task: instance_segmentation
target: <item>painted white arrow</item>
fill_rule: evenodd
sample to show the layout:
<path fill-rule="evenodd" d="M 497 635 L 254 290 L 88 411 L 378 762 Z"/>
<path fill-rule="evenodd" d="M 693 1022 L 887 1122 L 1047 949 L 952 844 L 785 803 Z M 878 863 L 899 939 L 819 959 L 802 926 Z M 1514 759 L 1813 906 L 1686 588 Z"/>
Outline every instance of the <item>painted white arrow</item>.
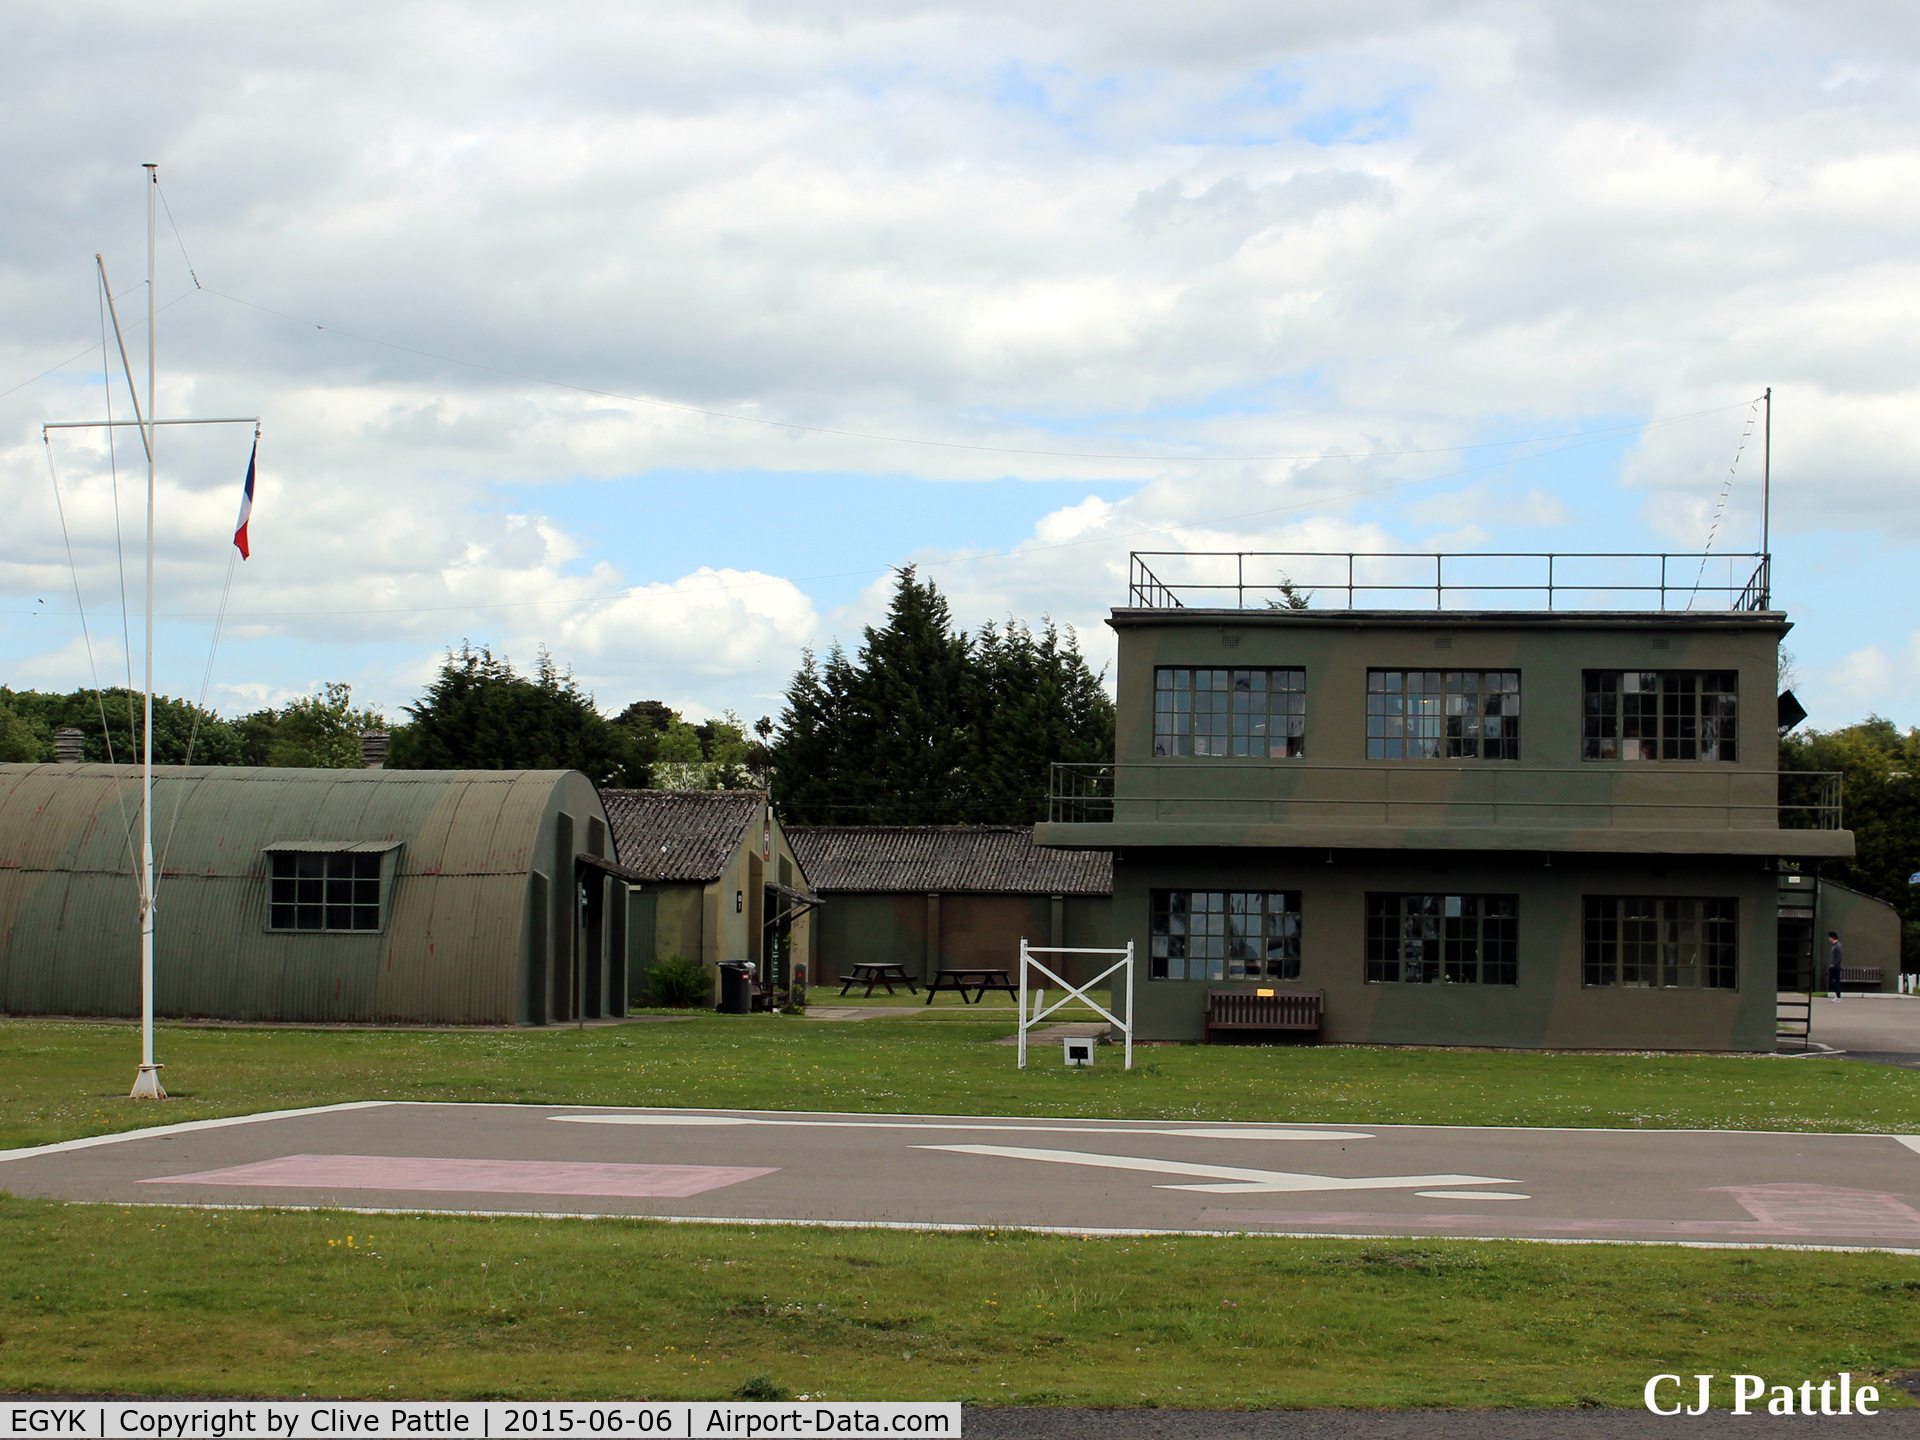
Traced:
<path fill-rule="evenodd" d="M 1154 1187 L 1213 1193 L 1271 1193 L 1404 1188 L 1417 1189 L 1471 1185 L 1516 1184 L 1517 1180 L 1457 1174 L 1401 1176 L 1342 1177 L 1201 1164 L 1137 1157 L 1096 1154 L 1086 1152 L 987 1145 L 935 1145 L 911 1147 L 947 1152 L 1209 1178 L 1217 1183 L 1163 1185 Z"/>
<path fill-rule="evenodd" d="M 1257 1141 L 1354 1141 L 1373 1138 L 1370 1134 L 1335 1130 L 1308 1130 L 1251 1126 L 1118 1129 L 1112 1126 L 1094 1127 L 1036 1123 L 1007 1124 L 961 1121 L 947 1122 L 851 1120 L 775 1119 L 731 1115 L 585 1114 L 548 1115 L 550 1120 L 566 1123 L 625 1126 L 685 1127 L 780 1126 L 795 1128 L 835 1128 L 988 1132 L 1129 1135 L 1164 1135 L 1173 1137 Z"/>

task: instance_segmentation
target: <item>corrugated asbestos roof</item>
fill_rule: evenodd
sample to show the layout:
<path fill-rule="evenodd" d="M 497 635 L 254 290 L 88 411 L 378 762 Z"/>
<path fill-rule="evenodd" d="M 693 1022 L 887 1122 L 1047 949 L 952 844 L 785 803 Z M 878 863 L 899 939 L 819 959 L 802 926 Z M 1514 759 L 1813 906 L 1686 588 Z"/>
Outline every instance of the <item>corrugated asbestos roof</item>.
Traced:
<path fill-rule="evenodd" d="M 760 791 L 674 791 L 603 789 L 600 794 L 608 816 L 619 861 L 647 880 L 707 882 L 718 878 L 743 839 L 746 829 L 767 799 Z"/>
<path fill-rule="evenodd" d="M 1110 895 L 1112 888 L 1112 859 L 1108 852 L 1055 850 L 1034 846 L 1031 827 L 1005 826 L 951 827 L 867 826 L 786 827 L 785 834 L 816 892 L 945 892 Z"/>

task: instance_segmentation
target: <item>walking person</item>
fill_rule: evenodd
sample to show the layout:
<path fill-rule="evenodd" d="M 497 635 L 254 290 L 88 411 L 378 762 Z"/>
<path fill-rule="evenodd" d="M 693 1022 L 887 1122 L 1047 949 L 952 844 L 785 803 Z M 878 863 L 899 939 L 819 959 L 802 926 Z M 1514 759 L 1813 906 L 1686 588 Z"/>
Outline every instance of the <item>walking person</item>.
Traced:
<path fill-rule="evenodd" d="M 1843 948 L 1838 932 L 1830 930 L 1827 937 L 1830 947 L 1827 975 L 1829 996 L 1830 1000 L 1837 1003 L 1841 998 L 1843 958 Z"/>

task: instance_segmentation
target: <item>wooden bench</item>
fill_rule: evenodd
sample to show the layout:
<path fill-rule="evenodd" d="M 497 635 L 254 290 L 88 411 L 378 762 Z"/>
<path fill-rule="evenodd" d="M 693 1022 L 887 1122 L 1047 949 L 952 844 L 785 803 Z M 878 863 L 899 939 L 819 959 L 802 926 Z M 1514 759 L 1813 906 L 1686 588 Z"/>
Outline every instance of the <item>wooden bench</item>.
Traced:
<path fill-rule="evenodd" d="M 1011 981 L 1010 972 L 1002 969 L 964 968 L 939 970 L 927 988 L 925 1004 L 930 1004 L 936 992 L 943 990 L 957 990 L 966 1004 L 978 1003 L 988 989 L 1004 991 L 1017 1000 L 1018 992 Z M 968 1000 L 968 989 L 975 991 L 974 999 Z"/>
<path fill-rule="evenodd" d="M 919 993 L 912 979 L 907 976 L 904 965 L 896 963 L 863 962 L 852 965 L 840 992 L 844 997 L 852 986 L 864 982 L 866 986 L 865 995 L 870 997 L 876 984 L 884 984 L 889 995 L 894 993 L 893 984 L 896 980 L 906 985 L 911 993 Z"/>
<path fill-rule="evenodd" d="M 1216 1031 L 1311 1031 L 1317 1039 L 1322 1028 L 1325 992 L 1262 988 L 1258 990 L 1210 990 L 1207 995 L 1206 1038 L 1210 1044 Z"/>
<path fill-rule="evenodd" d="M 1848 985 L 1869 986 L 1878 989 L 1883 983 L 1883 970 L 1879 967 L 1851 966 L 1843 965 L 1841 969 L 1841 982 L 1843 987 Z"/>

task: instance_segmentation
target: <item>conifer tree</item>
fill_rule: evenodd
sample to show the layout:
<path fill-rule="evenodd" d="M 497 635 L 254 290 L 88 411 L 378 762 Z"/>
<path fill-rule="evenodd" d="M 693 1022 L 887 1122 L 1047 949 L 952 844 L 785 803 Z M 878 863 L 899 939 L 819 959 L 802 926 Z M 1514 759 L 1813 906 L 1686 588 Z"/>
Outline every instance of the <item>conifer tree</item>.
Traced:
<path fill-rule="evenodd" d="M 568 671 L 563 673 L 543 650 L 534 676 L 520 676 L 507 658 L 464 643 L 458 652 L 449 652 L 437 678 L 416 704 L 404 707 L 412 720 L 392 733 L 387 764 L 396 769 L 578 769 L 600 784 L 609 783 L 619 763 L 612 729 Z"/>
<path fill-rule="evenodd" d="M 1043 817 L 1052 761 L 1107 759 L 1112 755 L 1113 710 L 1099 678 L 1087 666 L 1073 639 L 1047 621 L 1038 636 L 1018 620 L 984 626 L 976 640 L 954 629 L 945 598 L 910 568 L 901 572 L 885 626 L 867 629 L 856 660 L 836 646 L 822 664 L 809 652 L 791 684 L 771 755 L 773 786 L 785 817 L 799 823 L 886 824 L 1027 823 Z"/>

